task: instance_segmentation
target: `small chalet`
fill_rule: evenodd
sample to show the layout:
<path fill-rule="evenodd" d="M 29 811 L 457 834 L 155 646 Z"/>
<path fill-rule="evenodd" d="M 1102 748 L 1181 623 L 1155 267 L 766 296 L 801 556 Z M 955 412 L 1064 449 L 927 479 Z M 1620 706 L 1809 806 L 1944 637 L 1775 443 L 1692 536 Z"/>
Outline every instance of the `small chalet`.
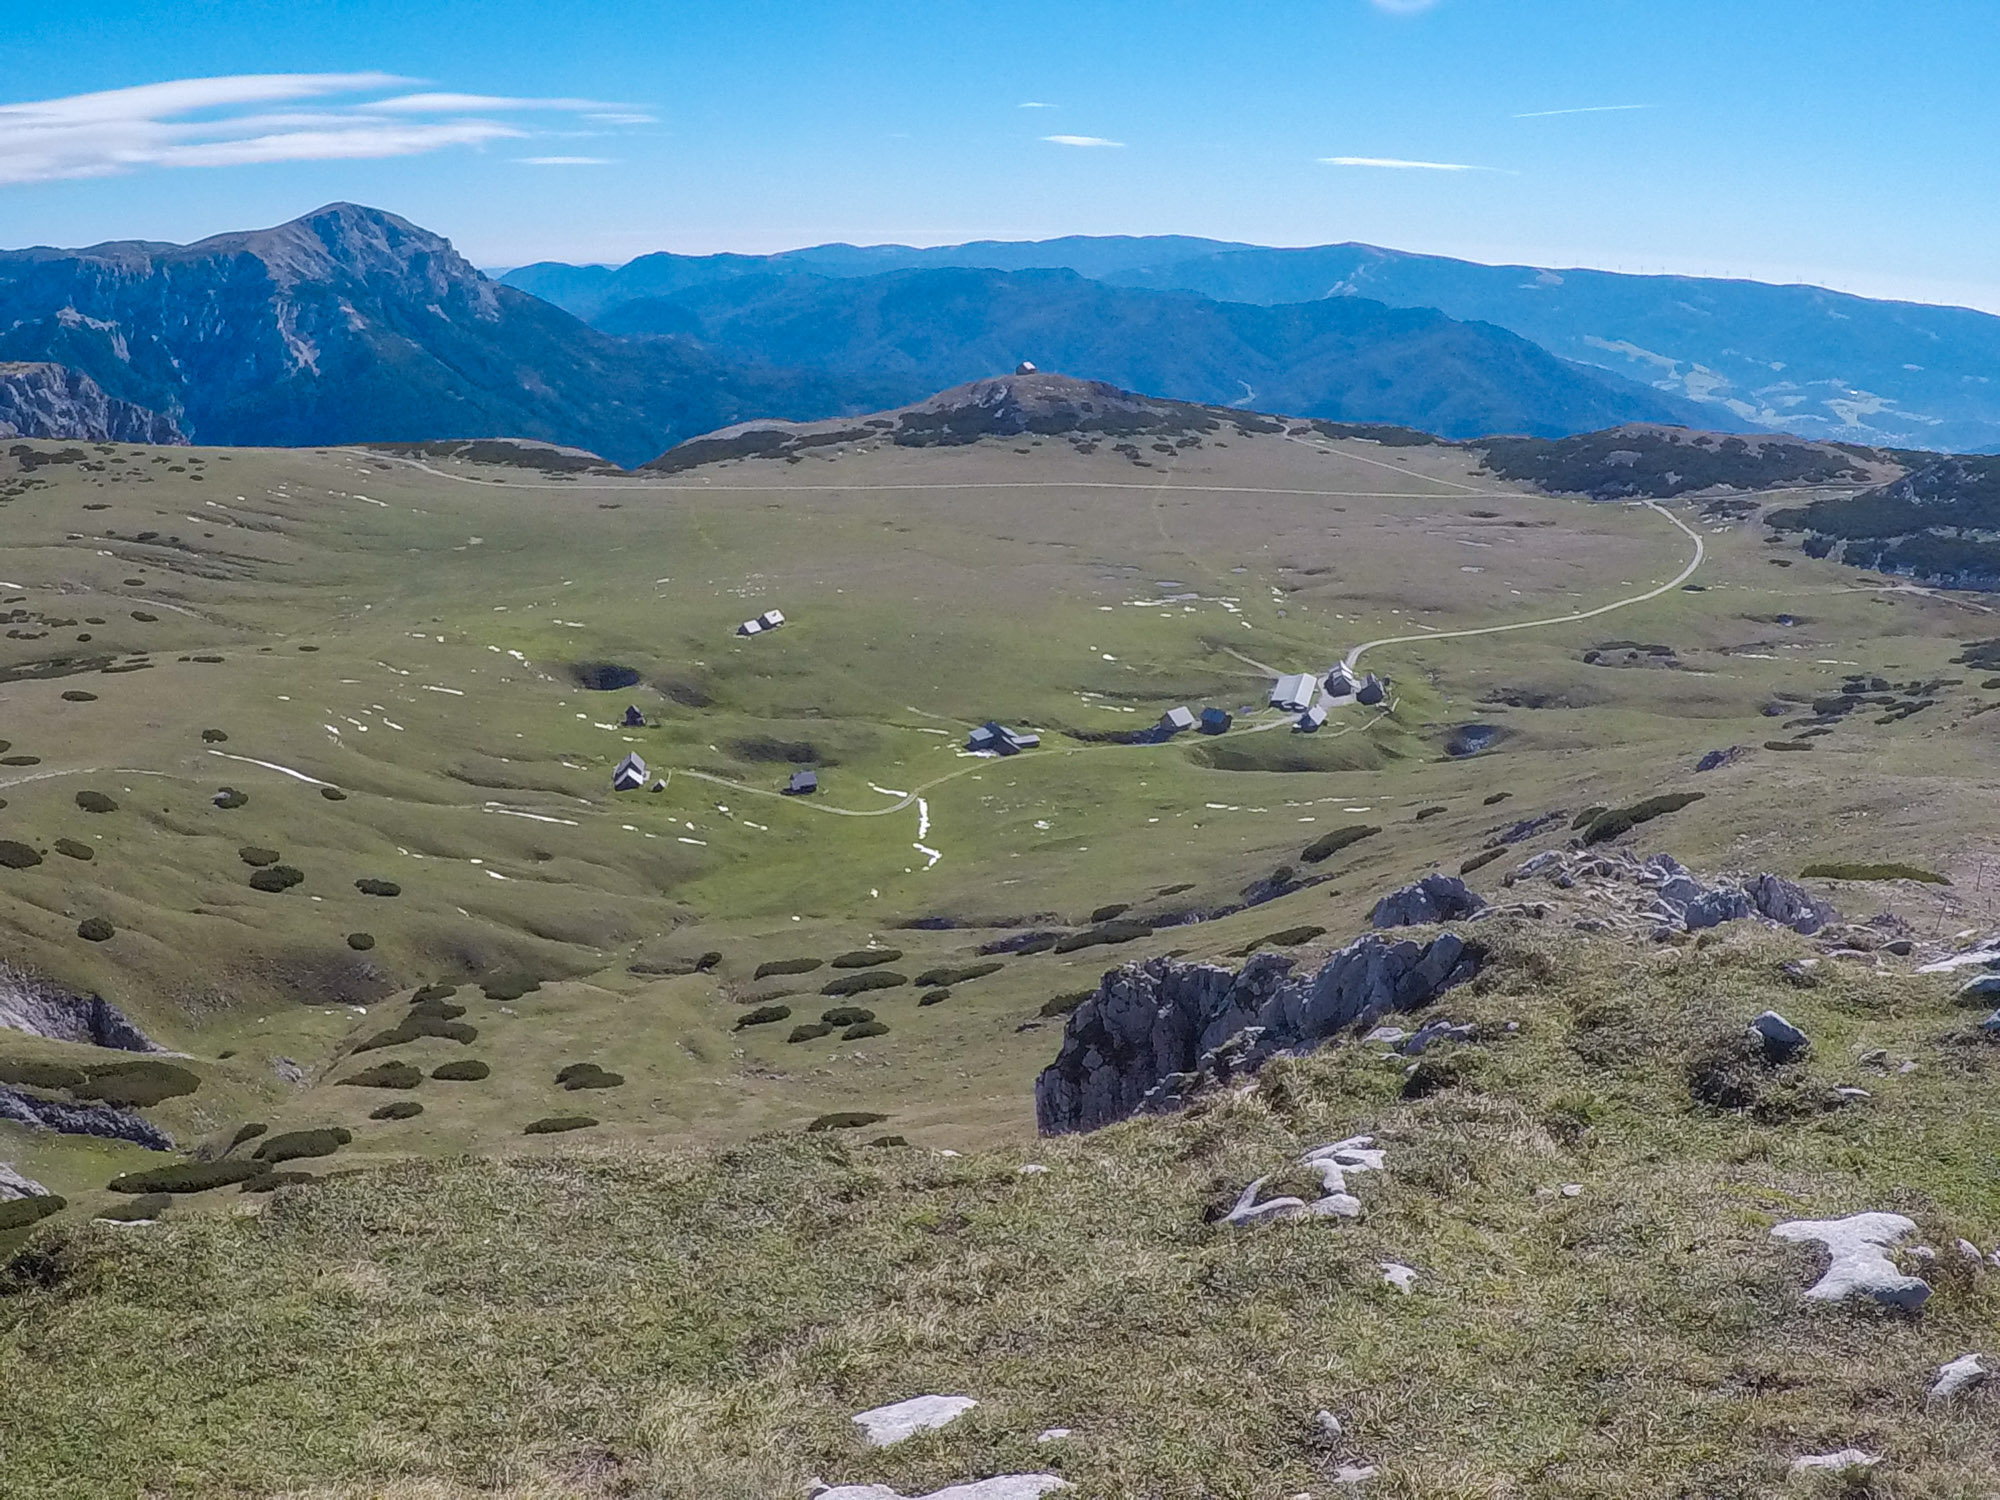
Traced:
<path fill-rule="evenodd" d="M 1216 735 L 1227 732 L 1233 723 L 1233 716 L 1225 710 L 1215 707 L 1208 707 L 1201 711 L 1199 729 L 1202 734 Z"/>
<path fill-rule="evenodd" d="M 1366 706 L 1373 706 L 1385 701 L 1385 684 L 1375 674 L 1370 673 L 1357 689 L 1355 694 L 1357 702 Z"/>
<path fill-rule="evenodd" d="M 643 714 L 635 705 L 628 705 L 624 712 L 623 727 L 629 728 L 644 727 L 646 722 Z"/>
<path fill-rule="evenodd" d="M 1311 707 L 1318 695 L 1318 684 L 1312 673 L 1303 673 L 1282 676 L 1272 691 L 1269 701 L 1272 707 L 1287 711 L 1298 712 Z"/>
<path fill-rule="evenodd" d="M 1036 748 L 1040 743 L 1039 735 L 1031 731 L 1018 731 L 1009 729 L 995 721 L 989 721 L 971 732 L 965 746 L 970 751 L 996 753 L 1003 756 L 1013 755 L 1022 750 Z"/>
<path fill-rule="evenodd" d="M 782 612 L 776 609 L 771 609 L 750 620 L 743 622 L 738 628 L 736 633 L 740 636 L 752 636 L 778 629 L 786 623 L 786 619 Z"/>
<path fill-rule="evenodd" d="M 1303 712 L 1297 721 L 1296 728 L 1299 732 L 1310 733 L 1315 732 L 1326 723 L 1328 715 L 1324 707 L 1316 705 Z"/>
<path fill-rule="evenodd" d="M 1328 695 L 1335 698 L 1353 696 L 1357 691 L 1358 683 L 1345 664 L 1335 666 L 1324 680 L 1325 689 Z"/>
<path fill-rule="evenodd" d="M 635 753 L 629 753 L 615 768 L 612 781 L 614 791 L 627 791 L 636 790 L 647 784 L 648 770 L 645 761 Z"/>
<path fill-rule="evenodd" d="M 785 789 L 785 794 L 793 796 L 810 795 L 818 790 L 818 781 L 816 772 L 811 770 L 800 770 L 792 774 Z"/>
<path fill-rule="evenodd" d="M 1195 716 L 1185 705 L 1168 710 L 1163 716 L 1158 726 L 1162 733 L 1169 736 L 1194 729 L 1197 723 Z"/>

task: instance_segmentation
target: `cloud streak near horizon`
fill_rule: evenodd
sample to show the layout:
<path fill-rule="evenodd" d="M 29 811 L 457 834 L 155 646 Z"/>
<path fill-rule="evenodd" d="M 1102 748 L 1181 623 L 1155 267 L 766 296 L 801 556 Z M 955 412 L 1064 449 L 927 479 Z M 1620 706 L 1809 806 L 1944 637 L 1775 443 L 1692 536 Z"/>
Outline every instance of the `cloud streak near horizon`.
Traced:
<path fill-rule="evenodd" d="M 1391 158 L 1346 156 L 1319 158 L 1320 164 L 1341 167 L 1423 171 L 1453 173 L 1489 172 L 1497 169 L 1477 165 Z"/>
<path fill-rule="evenodd" d="M 1079 135 L 1056 134 L 1042 137 L 1043 142 L 1074 148 L 1124 148 L 1125 142 L 1099 137 Z"/>
<path fill-rule="evenodd" d="M 1532 119 L 1562 116 L 1649 110 L 1658 107 L 1651 104 L 1618 104 L 1541 110 L 1514 114 L 1513 119 Z"/>
<path fill-rule="evenodd" d="M 420 81 L 385 72 L 354 73 L 241 75 L 181 80 L 47 100 L 0 105 L 0 186 L 123 175 L 147 168 L 217 167 L 294 161 L 391 158 L 526 139 L 542 132 L 503 116 L 558 112 L 599 125 L 620 126 L 657 123 L 634 105 L 570 98 L 527 98 L 411 90 Z"/>

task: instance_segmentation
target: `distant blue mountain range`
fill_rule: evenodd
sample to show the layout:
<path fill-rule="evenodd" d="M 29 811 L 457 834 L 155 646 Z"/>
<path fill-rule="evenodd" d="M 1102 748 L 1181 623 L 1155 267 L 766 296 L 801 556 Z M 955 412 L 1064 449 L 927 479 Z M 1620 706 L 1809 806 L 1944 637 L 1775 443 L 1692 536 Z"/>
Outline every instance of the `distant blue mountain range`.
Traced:
<path fill-rule="evenodd" d="M 967 328 L 968 301 L 984 295 L 1016 305 L 975 320 L 989 363 L 952 367 L 952 380 L 986 372 L 1030 291 L 1011 278 L 1063 270 L 1108 289 L 1102 298 L 1065 288 L 1053 299 L 1061 317 L 1111 320 L 1065 326 L 1068 341 L 1042 363 L 1184 400 L 1250 399 L 1269 409 L 1355 420 L 1400 421 L 1459 436 L 1491 418 L 1510 430 L 1552 435 L 1616 410 L 1616 420 L 1665 420 L 1736 430 L 1768 429 L 1875 446 L 1973 452 L 2000 449 L 2000 318 L 1972 310 L 1867 299 L 1808 286 L 1481 264 L 1352 244 L 1280 249 L 1184 237 L 1077 237 L 1035 242 L 983 242 L 940 248 L 825 245 L 768 256 L 644 256 L 620 268 L 542 264 L 511 270 L 503 279 L 613 333 L 694 338 L 723 356 L 780 357 L 796 347 L 772 325 L 814 317 L 848 328 L 867 323 L 892 343 L 914 337 L 930 351 L 915 364 L 935 373 L 952 328 Z M 1510 403 L 1478 390 L 1481 378 L 1520 379 L 1523 356 L 1488 347 L 1499 368 L 1461 364 L 1453 378 L 1473 381 L 1453 408 L 1426 419 L 1408 391 L 1395 412 L 1354 408 L 1374 376 L 1322 390 L 1309 347 L 1298 365 L 1300 331 L 1330 314 L 1297 310 L 1340 300 L 1437 311 L 1462 324 L 1486 324 L 1539 346 L 1591 384 L 1568 384 L 1549 372 Z M 1109 297 L 1108 292 L 1193 294 L 1215 305 L 1293 310 L 1267 324 L 1229 310 L 1173 318 L 1141 299 Z M 836 367 L 877 341 L 857 331 L 846 353 L 822 333 L 822 352 Z M 926 323 L 921 306 L 928 296 L 952 311 L 943 323 Z M 938 273 L 1002 273 L 982 283 L 928 279 Z M 1226 327 L 1231 339 L 1203 345 L 1198 333 Z M 1157 370 L 1152 385 L 1127 377 Z M 1161 348 L 1166 333 L 1189 342 Z M 1380 348 L 1377 371 L 1394 357 Z"/>

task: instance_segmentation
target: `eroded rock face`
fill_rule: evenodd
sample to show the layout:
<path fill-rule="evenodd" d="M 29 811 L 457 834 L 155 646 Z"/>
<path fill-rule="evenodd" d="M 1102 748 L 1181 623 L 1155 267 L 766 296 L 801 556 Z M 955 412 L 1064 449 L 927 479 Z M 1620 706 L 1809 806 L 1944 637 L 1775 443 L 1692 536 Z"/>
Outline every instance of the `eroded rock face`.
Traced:
<path fill-rule="evenodd" d="M 134 1052 L 151 1053 L 164 1050 L 145 1036 L 121 1011 L 96 995 L 84 996 L 71 993 L 28 972 L 0 965 L 0 1029 L 12 1029 L 45 1038 Z"/>
<path fill-rule="evenodd" d="M 1470 916 L 1486 908 L 1487 902 L 1458 877 L 1432 873 L 1381 898 L 1371 913 L 1371 925 L 1378 929 L 1445 922 Z"/>
<path fill-rule="evenodd" d="M 1310 1050 L 1346 1028 L 1371 1026 L 1384 1014 L 1414 1010 L 1478 971 L 1478 955 L 1454 934 L 1445 933 L 1425 944 L 1370 935 L 1341 950 L 1310 974 L 1294 974 L 1290 957 L 1259 953 L 1238 970 L 1159 958 L 1106 973 L 1096 993 L 1069 1016 L 1058 1058 L 1037 1078 L 1037 1126 L 1046 1134 L 1093 1129 L 1142 1111 L 1173 1110 L 1199 1085 L 1254 1071 L 1275 1054 Z"/>
<path fill-rule="evenodd" d="M 151 444 L 185 444 L 187 440 L 173 419 L 140 405 L 110 397 L 94 380 L 61 364 L 42 362 L 0 362 L 0 437 Z"/>
<path fill-rule="evenodd" d="M 1838 916 L 1833 908 L 1793 881 L 1765 872 L 1739 882 L 1723 880 L 1709 885 L 1663 852 L 1641 859 L 1621 853 L 1590 850 L 1547 850 L 1525 861 L 1508 880 L 1509 885 L 1530 880 L 1543 881 L 1594 906 L 1593 920 L 1612 927 L 1659 932 L 1697 931 L 1755 916 L 1805 935 L 1817 934 Z"/>
<path fill-rule="evenodd" d="M 29 1127 L 48 1129 L 63 1133 L 129 1141 L 153 1150 L 166 1151 L 174 1149 L 171 1137 L 133 1110 L 102 1104 L 72 1104 L 48 1099 L 0 1084 L 0 1119 Z"/>
<path fill-rule="evenodd" d="M 46 1196 L 48 1190 L 39 1183 L 20 1174 L 8 1163 L 0 1162 L 0 1203 L 26 1197 Z"/>

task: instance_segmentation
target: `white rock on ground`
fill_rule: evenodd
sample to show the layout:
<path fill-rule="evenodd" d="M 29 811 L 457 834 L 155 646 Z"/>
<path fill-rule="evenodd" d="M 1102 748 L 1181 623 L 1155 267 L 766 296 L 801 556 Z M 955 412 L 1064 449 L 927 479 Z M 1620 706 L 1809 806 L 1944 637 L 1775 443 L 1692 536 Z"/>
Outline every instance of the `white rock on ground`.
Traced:
<path fill-rule="evenodd" d="M 1362 1207 L 1358 1198 L 1348 1191 L 1347 1176 L 1383 1170 L 1387 1151 L 1372 1148 L 1374 1137 L 1363 1135 L 1317 1147 L 1299 1158 L 1299 1165 L 1320 1174 L 1325 1195 L 1309 1203 L 1298 1197 L 1285 1195 L 1258 1203 L 1258 1196 L 1270 1179 L 1266 1176 L 1250 1183 L 1223 1222 L 1238 1227 L 1298 1217 L 1361 1217 Z"/>
<path fill-rule="evenodd" d="M 1072 1429 L 1061 1427 L 1052 1427 L 1041 1432 L 1035 1440 L 1039 1443 L 1045 1443 L 1061 1441 L 1069 1438 L 1072 1434 Z"/>
<path fill-rule="evenodd" d="M 876 1447 L 885 1447 L 904 1440 L 920 1432 L 943 1427 L 977 1406 L 978 1402 L 972 1398 L 959 1396 L 924 1395 L 865 1411 L 854 1416 L 851 1420 L 862 1428 L 869 1444 Z"/>
<path fill-rule="evenodd" d="M 1355 1485 L 1375 1477 L 1379 1471 L 1375 1465 L 1342 1465 L 1334 1470 L 1332 1477 L 1334 1483 L 1342 1485 Z"/>
<path fill-rule="evenodd" d="M 1031 1474 L 1000 1476 L 936 1491 L 910 1500 L 1034 1500 L 1055 1490 L 1069 1488 L 1065 1481 L 1054 1475 Z M 896 1491 L 884 1485 L 861 1485 L 821 1489 L 813 1494 L 812 1500 L 907 1500 Z"/>
<path fill-rule="evenodd" d="M 1858 1449 L 1850 1448 L 1827 1454 L 1803 1456 L 1795 1460 L 1791 1467 L 1794 1473 L 1824 1471 L 1840 1474 L 1853 1470 L 1871 1468 L 1881 1462 L 1881 1456 L 1870 1454 Z"/>
<path fill-rule="evenodd" d="M 1864 1213 L 1837 1220 L 1796 1221 L 1780 1224 L 1771 1231 L 1773 1236 L 1795 1242 L 1816 1241 L 1827 1247 L 1831 1264 L 1818 1282 L 1804 1294 L 1808 1300 L 1835 1301 L 1862 1294 L 1882 1304 L 1913 1311 L 1921 1307 L 1932 1291 L 1927 1282 L 1900 1272 L 1885 1251 L 1917 1228 L 1913 1221 L 1898 1214 Z"/>
<path fill-rule="evenodd" d="M 1410 1267 L 1397 1263 L 1389 1262 L 1380 1264 L 1384 1282 L 1403 1295 L 1410 1295 L 1419 1274 Z"/>
<path fill-rule="evenodd" d="M 1940 1367 L 1929 1394 L 1932 1399 L 1947 1399 L 1961 1392 L 1982 1384 L 1992 1373 L 1982 1363 L 1984 1356 L 1976 1352 L 1967 1354 Z"/>
<path fill-rule="evenodd" d="M 1339 1438 L 1343 1434 L 1344 1428 L 1338 1417 L 1329 1410 L 1323 1409 L 1315 1415 L 1315 1423 L 1322 1435 L 1329 1439 Z"/>

